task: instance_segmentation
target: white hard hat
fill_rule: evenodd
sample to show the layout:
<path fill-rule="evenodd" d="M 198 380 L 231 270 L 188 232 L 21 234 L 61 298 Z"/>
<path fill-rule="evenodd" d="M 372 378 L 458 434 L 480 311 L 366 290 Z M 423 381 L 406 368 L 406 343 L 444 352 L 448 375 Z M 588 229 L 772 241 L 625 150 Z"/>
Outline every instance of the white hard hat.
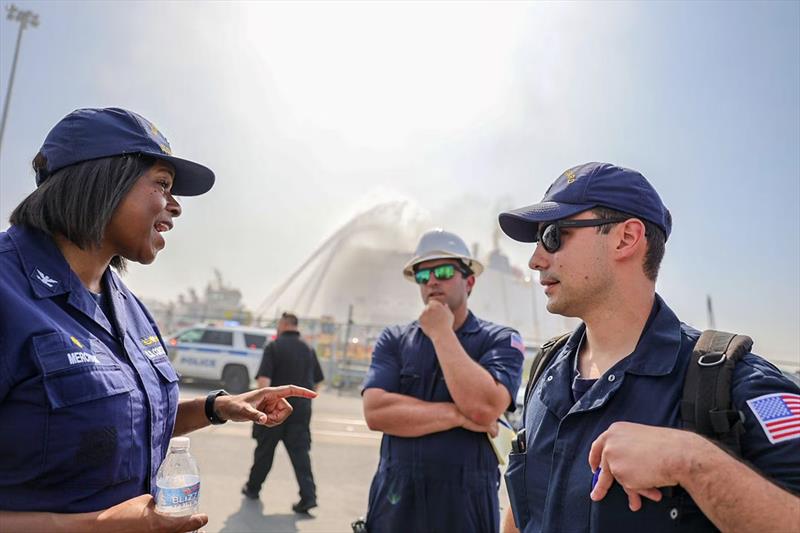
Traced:
<path fill-rule="evenodd" d="M 482 264 L 472 256 L 468 248 L 462 239 L 453 233 L 437 228 L 426 232 L 422 235 L 413 257 L 404 267 L 403 272 L 406 279 L 414 282 L 414 266 L 422 262 L 440 259 L 447 259 L 452 258 L 461 260 L 476 276 L 480 275 L 484 268 Z"/>

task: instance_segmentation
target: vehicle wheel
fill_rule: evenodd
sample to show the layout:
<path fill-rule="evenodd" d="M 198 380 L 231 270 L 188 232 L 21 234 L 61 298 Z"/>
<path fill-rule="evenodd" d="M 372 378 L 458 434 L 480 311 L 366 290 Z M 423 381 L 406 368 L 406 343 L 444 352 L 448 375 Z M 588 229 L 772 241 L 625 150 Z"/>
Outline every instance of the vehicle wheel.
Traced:
<path fill-rule="evenodd" d="M 225 389 L 232 394 L 237 394 L 245 392 L 249 389 L 249 377 L 246 368 L 239 366 L 228 366 L 224 369 L 222 378 Z"/>

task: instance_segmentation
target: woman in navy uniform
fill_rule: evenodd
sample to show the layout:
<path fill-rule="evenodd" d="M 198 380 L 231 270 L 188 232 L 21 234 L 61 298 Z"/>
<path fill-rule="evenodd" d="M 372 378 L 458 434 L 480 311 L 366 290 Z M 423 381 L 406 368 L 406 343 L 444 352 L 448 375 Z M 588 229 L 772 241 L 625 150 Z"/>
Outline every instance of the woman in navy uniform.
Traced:
<path fill-rule="evenodd" d="M 165 244 L 162 234 L 171 229 L 182 208 L 173 195 L 193 196 L 205 193 L 214 185 L 214 172 L 201 165 L 172 156 L 168 141 L 153 124 L 137 114 L 121 109 L 77 109 L 54 126 L 33 162 L 38 187 L 11 213 L 9 230 L 0 234 L 0 529 L 15 531 L 191 531 L 203 526 L 208 516 L 168 517 L 154 513 L 155 476 L 172 438 L 205 426 L 232 420 L 277 425 L 291 413 L 286 396 L 314 397 L 316 393 L 296 386 L 265 388 L 234 396 L 215 390 L 206 398 L 178 401 L 177 375 L 169 362 L 160 333 L 151 315 L 117 276 L 128 260 L 150 265 Z"/>

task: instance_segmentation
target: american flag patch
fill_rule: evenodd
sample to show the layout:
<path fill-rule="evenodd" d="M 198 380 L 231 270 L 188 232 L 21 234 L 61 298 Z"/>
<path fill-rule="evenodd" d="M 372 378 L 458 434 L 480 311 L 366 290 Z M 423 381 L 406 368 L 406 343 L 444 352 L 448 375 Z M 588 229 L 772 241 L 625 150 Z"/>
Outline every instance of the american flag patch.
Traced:
<path fill-rule="evenodd" d="M 800 437 L 800 395 L 788 393 L 773 393 L 748 400 L 747 404 L 753 412 L 770 441 L 774 444 Z"/>
<path fill-rule="evenodd" d="M 518 333 L 513 333 L 510 338 L 511 348 L 515 348 L 519 351 L 524 355 L 525 347 L 522 337 Z"/>

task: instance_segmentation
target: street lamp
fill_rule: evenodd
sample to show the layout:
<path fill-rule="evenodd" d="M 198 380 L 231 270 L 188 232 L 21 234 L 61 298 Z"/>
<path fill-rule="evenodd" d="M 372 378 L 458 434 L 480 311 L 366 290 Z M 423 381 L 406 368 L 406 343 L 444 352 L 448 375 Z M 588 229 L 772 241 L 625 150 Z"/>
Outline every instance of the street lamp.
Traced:
<path fill-rule="evenodd" d="M 13 4 L 7 7 L 7 19 L 20 23 L 13 60 L 10 73 L 9 82 L 3 108 L 2 117 L 0 120 L 0 150 L 2 146 L 3 131 L 4 132 L 11 95 L 20 45 L 23 31 L 29 26 L 36 27 L 39 25 L 39 16 L 29 10 L 21 11 Z"/>

